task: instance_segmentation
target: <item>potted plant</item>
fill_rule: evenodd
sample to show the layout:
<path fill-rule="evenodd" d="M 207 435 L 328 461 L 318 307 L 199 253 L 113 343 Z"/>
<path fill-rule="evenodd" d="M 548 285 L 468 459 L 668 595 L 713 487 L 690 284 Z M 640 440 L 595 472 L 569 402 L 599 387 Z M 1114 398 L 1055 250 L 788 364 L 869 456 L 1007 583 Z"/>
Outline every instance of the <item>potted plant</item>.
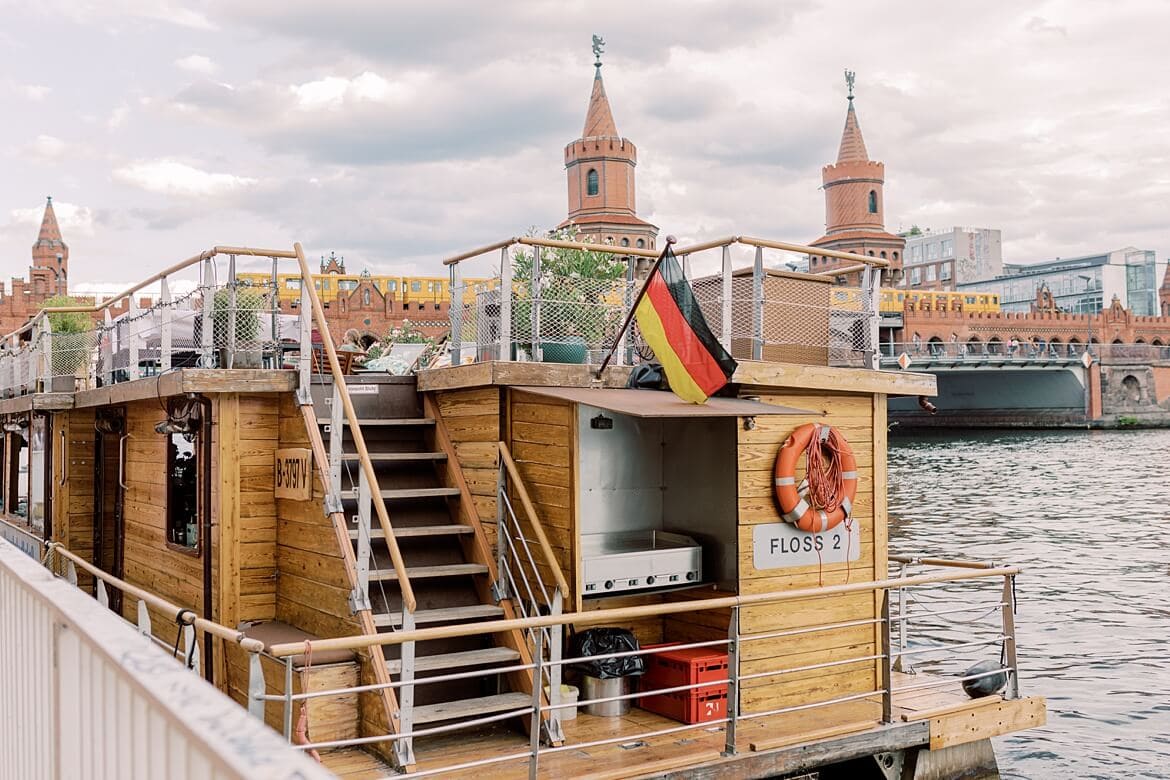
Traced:
<path fill-rule="evenodd" d="M 626 261 L 619 255 L 589 250 L 545 247 L 541 249 L 540 284 L 540 333 L 532 333 L 533 287 L 533 256 L 531 250 L 520 250 L 513 259 L 513 279 L 512 326 L 513 340 L 531 350 L 535 343 L 540 345 L 543 362 L 586 363 L 589 349 L 599 349 L 615 324 L 610 315 L 617 283 L 626 274 Z M 575 226 L 550 232 L 549 239 L 582 242 Z"/>
<path fill-rule="evenodd" d="M 74 392 L 78 375 L 87 364 L 93 350 L 95 333 L 93 321 L 86 312 L 48 312 L 47 317 L 51 336 L 50 373 L 50 392 Z M 64 295 L 57 295 L 44 300 L 42 307 L 48 309 L 81 305 L 77 299 Z"/>
<path fill-rule="evenodd" d="M 258 342 L 261 325 L 260 312 L 267 310 L 264 295 L 245 286 L 236 286 L 235 291 L 235 304 L 233 313 L 230 288 L 223 288 L 216 291 L 213 298 L 212 315 L 214 344 L 220 354 L 219 365 L 224 368 L 257 368 L 261 367 L 262 351 Z M 234 317 L 234 334 L 229 332 Z M 234 335 L 234 342 L 230 339 Z"/>

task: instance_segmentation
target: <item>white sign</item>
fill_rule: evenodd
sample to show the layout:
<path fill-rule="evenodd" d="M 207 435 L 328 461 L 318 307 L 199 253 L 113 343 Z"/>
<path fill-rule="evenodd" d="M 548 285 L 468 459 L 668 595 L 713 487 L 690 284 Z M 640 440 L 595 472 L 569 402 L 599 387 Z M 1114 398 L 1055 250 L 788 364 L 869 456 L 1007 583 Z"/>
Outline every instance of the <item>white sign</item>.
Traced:
<path fill-rule="evenodd" d="M 357 395 L 378 394 L 378 384 L 347 384 L 347 389 L 350 396 Z"/>
<path fill-rule="evenodd" d="M 860 522 L 853 520 L 849 530 L 844 522 L 823 533 L 810 533 L 802 531 L 787 523 L 762 524 L 753 527 L 753 565 L 756 570 L 764 570 L 855 561 L 859 559 L 861 546 Z"/>

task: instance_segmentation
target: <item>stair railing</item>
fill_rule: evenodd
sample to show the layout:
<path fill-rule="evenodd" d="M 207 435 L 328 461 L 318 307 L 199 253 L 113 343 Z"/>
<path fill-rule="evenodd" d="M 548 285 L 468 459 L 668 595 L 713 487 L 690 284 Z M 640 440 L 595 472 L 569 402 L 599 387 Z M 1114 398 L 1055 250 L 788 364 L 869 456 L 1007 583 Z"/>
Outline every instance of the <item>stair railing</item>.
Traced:
<path fill-rule="evenodd" d="M 499 600 L 512 599 L 519 616 L 523 618 L 562 614 L 564 602 L 569 593 L 568 585 L 527 489 L 506 443 L 501 441 L 498 445 L 499 459 L 497 482 L 497 570 L 496 595 Z M 550 706 L 547 730 L 550 742 L 564 741 L 561 726 L 561 693 L 563 641 L 563 625 L 559 624 L 526 629 L 535 662 L 533 688 L 537 697 L 542 686 L 547 685 Z M 529 521 L 529 527 L 535 540 L 529 540 L 520 522 L 509 494 L 509 486 L 519 500 Z M 532 550 L 532 541 L 539 545 L 541 562 L 550 570 L 553 581 L 551 593 Z M 549 664 L 541 664 L 545 647 L 549 657 Z"/>
<path fill-rule="evenodd" d="M 298 241 L 294 247 L 301 274 L 302 306 L 302 345 L 307 344 L 312 323 L 316 324 L 333 381 L 326 508 L 329 513 L 342 513 L 340 490 L 343 452 L 342 443 L 342 423 L 348 424 L 360 466 L 358 485 L 358 552 L 355 560 L 358 576 L 358 587 L 353 597 L 353 609 L 369 609 L 368 591 L 369 573 L 372 557 L 370 540 L 371 530 L 370 507 L 376 513 L 401 593 L 402 603 L 401 631 L 412 631 L 415 627 L 414 615 L 417 603 L 364 437 L 346 382 L 302 246 Z M 401 645 L 401 671 L 399 677 L 397 724 L 390 727 L 399 733 L 411 733 L 413 726 L 415 643 L 409 640 Z M 310 408 L 312 403 L 309 391 L 312 364 L 311 349 L 302 348 L 299 366 L 301 391 L 300 402 Z M 400 768 L 411 767 L 415 763 L 411 739 L 395 742 L 395 758 Z"/>

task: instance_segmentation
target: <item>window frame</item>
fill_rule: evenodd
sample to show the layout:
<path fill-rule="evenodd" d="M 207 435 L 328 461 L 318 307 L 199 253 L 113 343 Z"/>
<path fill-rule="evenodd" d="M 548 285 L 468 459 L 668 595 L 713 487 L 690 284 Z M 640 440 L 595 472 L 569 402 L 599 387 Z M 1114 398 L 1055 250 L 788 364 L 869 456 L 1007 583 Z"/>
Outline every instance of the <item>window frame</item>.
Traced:
<path fill-rule="evenodd" d="M 165 451 L 165 487 L 164 526 L 166 547 L 170 550 L 195 557 L 202 557 L 204 545 L 202 518 L 208 507 L 204 507 L 206 482 L 210 479 L 209 466 L 204 450 L 207 425 L 201 403 L 195 400 L 189 400 L 198 421 L 191 444 L 193 449 L 195 462 L 194 490 L 195 540 L 193 545 L 174 541 L 171 510 L 174 504 L 174 486 L 172 477 L 175 449 L 172 436 L 186 436 L 178 433 L 163 434 Z M 180 413 L 184 399 L 170 398 L 167 403 L 168 419 Z"/>
<path fill-rule="evenodd" d="M 591 168 L 587 171 L 586 178 L 586 197 L 593 197 L 598 196 L 600 191 L 600 180 L 599 173 L 596 168 Z"/>

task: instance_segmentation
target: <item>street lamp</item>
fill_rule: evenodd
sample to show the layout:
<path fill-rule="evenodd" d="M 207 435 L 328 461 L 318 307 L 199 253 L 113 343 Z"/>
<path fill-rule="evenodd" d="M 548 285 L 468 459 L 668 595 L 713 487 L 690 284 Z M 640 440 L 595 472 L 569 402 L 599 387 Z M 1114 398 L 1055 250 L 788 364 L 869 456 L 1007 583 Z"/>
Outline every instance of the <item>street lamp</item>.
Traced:
<path fill-rule="evenodd" d="M 1087 338 L 1085 346 L 1086 353 L 1091 355 L 1092 323 L 1091 319 L 1092 315 L 1091 301 L 1088 294 L 1091 289 L 1094 279 L 1093 275 L 1079 274 L 1078 278 L 1085 280 L 1086 284 L 1085 308 L 1087 315 Z"/>

